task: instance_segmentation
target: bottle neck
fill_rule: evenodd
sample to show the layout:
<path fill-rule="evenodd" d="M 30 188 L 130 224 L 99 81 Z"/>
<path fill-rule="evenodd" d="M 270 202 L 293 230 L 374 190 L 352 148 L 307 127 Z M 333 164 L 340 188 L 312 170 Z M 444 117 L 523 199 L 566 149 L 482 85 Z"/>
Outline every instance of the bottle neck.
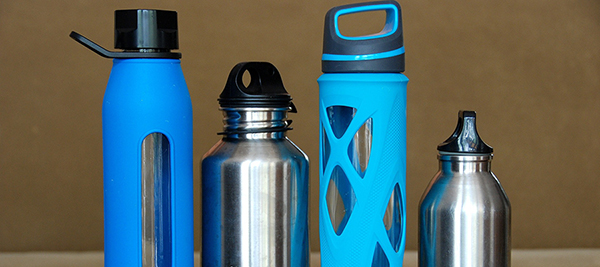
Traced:
<path fill-rule="evenodd" d="M 224 138 L 241 139 L 281 139 L 285 138 L 287 129 L 288 130 L 292 120 L 287 120 L 287 113 L 290 108 L 221 108 L 224 115 L 224 133 L 223 131 Z"/>
<path fill-rule="evenodd" d="M 139 49 L 126 49 L 122 51 L 126 52 L 130 52 L 147 53 L 167 53 L 172 51 L 169 49 L 155 49 L 145 48 L 141 48 Z"/>
<path fill-rule="evenodd" d="M 438 156 L 440 169 L 441 172 L 450 173 L 464 173 L 487 172 L 491 172 L 491 162 L 493 155 L 491 154 L 472 154 L 450 153 L 445 153 L 441 152 Z"/>

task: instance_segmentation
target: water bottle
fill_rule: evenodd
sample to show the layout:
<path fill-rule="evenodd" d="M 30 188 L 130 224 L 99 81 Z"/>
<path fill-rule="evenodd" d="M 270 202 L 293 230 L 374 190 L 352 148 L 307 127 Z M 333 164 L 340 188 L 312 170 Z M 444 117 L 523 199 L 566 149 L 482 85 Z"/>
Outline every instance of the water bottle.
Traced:
<path fill-rule="evenodd" d="M 476 129 L 476 115 L 474 111 L 460 111 L 457 128 L 450 137 L 438 146 L 439 171 L 434 177 L 425 191 L 419 205 L 419 267 L 426 267 L 506 267 L 511 265 L 510 203 L 499 181 L 491 171 L 492 148 L 482 141 Z"/>
<path fill-rule="evenodd" d="M 170 51 L 178 48 L 177 13 L 173 11 L 149 10 L 116 10 L 115 15 L 115 48 L 125 50 L 121 52 L 110 52 L 73 31 L 70 36 L 103 57 L 113 58 L 113 66 L 105 93 L 102 110 L 104 181 L 104 244 L 105 266 L 193 266 L 193 209 L 192 110 L 191 101 L 180 64 L 181 54 Z"/>
<path fill-rule="evenodd" d="M 265 62 L 245 62 L 237 65 L 232 69 L 224 89 L 218 100 L 224 116 L 224 132 L 220 133 L 223 137 L 205 154 L 202 163 L 202 267 L 223 266 L 252 266 L 303 267 L 309 265 L 308 212 L 308 181 L 309 163 L 306 155 L 285 136 L 290 127 L 291 121 L 287 119 L 287 112 L 296 112 L 290 96 L 285 90 L 279 72 L 272 64 Z M 246 84 L 243 77 L 246 72 L 251 80 Z"/>
<path fill-rule="evenodd" d="M 394 1 L 380 1 L 339 6 L 332 9 L 326 14 L 322 62 L 323 75 L 318 79 L 320 90 L 320 181 L 319 208 L 321 259 L 322 266 L 402 266 L 405 243 L 406 209 L 405 177 L 406 169 L 406 86 L 408 79 L 402 73 L 404 69 L 404 48 L 400 5 Z M 386 22 L 382 31 L 376 34 L 364 36 L 346 36 L 341 33 L 338 24 L 338 18 L 345 15 L 371 11 L 386 11 Z"/>

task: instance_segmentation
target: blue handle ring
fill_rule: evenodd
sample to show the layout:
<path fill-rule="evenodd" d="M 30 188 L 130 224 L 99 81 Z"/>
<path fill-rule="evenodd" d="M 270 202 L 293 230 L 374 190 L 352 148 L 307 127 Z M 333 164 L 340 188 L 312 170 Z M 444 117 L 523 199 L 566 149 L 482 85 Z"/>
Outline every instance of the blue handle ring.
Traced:
<path fill-rule="evenodd" d="M 334 17 L 334 23 L 335 31 L 338 37 L 342 39 L 349 40 L 366 40 L 386 37 L 391 35 L 395 33 L 398 29 L 398 24 L 399 13 L 398 9 L 395 5 L 391 4 L 380 4 L 378 5 L 372 5 L 353 7 L 346 9 L 339 10 Z M 342 35 L 339 29 L 338 22 L 339 17 L 344 15 L 377 10 L 386 10 L 386 22 L 384 27 L 382 31 L 378 33 L 370 35 L 353 37 L 346 36 Z"/>

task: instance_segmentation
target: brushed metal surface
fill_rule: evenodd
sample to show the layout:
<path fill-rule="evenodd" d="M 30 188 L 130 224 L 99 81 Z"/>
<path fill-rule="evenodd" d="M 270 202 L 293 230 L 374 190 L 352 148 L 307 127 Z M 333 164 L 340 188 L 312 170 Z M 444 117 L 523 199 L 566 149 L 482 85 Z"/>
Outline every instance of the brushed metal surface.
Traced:
<path fill-rule="evenodd" d="M 309 259 L 307 210 L 308 206 L 308 157 L 285 136 L 285 131 L 267 131 L 287 125 L 286 114 L 287 109 L 225 109 L 225 136 L 206 153 L 202 162 L 203 196 L 203 266 L 307 266 Z M 292 261 L 292 253 L 296 253 L 297 257 Z"/>
<path fill-rule="evenodd" d="M 485 155 L 465 156 L 457 154 L 444 154 L 439 155 L 440 169 L 427 188 L 421 200 L 419 210 L 419 266 L 424 267 L 442 266 L 455 267 L 467 267 L 474 266 L 491 267 L 510 266 L 511 257 L 510 220 L 510 203 L 503 189 L 495 176 L 491 171 L 491 155 Z"/>

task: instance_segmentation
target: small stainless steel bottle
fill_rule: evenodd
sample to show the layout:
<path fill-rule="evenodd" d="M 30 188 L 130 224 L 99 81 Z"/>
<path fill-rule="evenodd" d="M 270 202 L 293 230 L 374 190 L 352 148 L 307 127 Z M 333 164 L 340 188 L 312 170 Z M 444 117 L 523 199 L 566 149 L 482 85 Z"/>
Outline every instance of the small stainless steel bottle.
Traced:
<path fill-rule="evenodd" d="M 236 65 L 231 72 L 224 91 L 218 100 L 225 117 L 223 137 L 204 156 L 202 163 L 202 207 L 203 225 L 202 266 L 207 267 L 219 266 L 254 267 L 303 267 L 309 265 L 308 214 L 308 157 L 285 136 L 291 122 L 287 118 L 287 112 L 295 112 L 290 96 L 284 88 L 278 71 L 272 64 L 264 62 L 249 62 Z M 244 85 L 242 76 L 246 71 L 250 74 L 251 79 L 248 85 Z"/>
<path fill-rule="evenodd" d="M 438 146 L 439 154 L 440 168 L 423 194 L 419 207 L 419 267 L 426 267 L 503 267 L 510 266 L 511 257 L 510 216 L 510 203 L 501 185 L 491 170 L 491 162 L 493 149 L 482 141 L 477 133 L 475 111 L 460 111 L 457 128 L 450 138 Z"/>

